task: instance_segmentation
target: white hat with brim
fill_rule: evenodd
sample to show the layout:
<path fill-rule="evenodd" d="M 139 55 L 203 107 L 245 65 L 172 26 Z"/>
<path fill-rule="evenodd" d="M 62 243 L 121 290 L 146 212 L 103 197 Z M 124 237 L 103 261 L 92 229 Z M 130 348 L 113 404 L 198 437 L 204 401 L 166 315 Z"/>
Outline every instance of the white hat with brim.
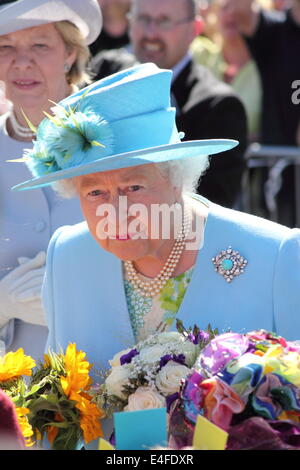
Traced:
<path fill-rule="evenodd" d="M 94 42 L 100 34 L 102 26 L 102 14 L 97 0 L 18 0 L 12 3 L 1 2 L 0 11 L 0 35 L 4 35 L 28 28 L 54 22 L 63 21 L 68 21 L 74 24 L 81 32 L 87 44 L 88 45 Z"/>

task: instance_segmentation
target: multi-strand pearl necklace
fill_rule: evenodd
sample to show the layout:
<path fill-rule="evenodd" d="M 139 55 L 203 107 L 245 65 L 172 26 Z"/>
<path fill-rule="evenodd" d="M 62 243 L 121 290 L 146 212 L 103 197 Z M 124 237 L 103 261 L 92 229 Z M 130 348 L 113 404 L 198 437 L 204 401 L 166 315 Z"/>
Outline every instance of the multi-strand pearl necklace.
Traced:
<path fill-rule="evenodd" d="M 29 127 L 23 126 L 19 124 L 12 110 L 11 113 L 9 115 L 10 122 L 14 132 L 18 137 L 28 139 L 30 138 L 31 139 L 35 137 L 35 133 L 31 131 Z"/>
<path fill-rule="evenodd" d="M 175 270 L 185 247 L 185 241 L 190 231 L 192 215 L 189 207 L 185 209 L 184 218 L 181 230 L 175 241 L 174 245 L 165 264 L 157 276 L 149 281 L 143 281 L 139 276 L 134 266 L 132 261 L 125 261 L 124 264 L 128 279 L 132 284 L 134 288 L 138 290 L 143 297 L 153 297 L 158 294 L 171 277 Z"/>

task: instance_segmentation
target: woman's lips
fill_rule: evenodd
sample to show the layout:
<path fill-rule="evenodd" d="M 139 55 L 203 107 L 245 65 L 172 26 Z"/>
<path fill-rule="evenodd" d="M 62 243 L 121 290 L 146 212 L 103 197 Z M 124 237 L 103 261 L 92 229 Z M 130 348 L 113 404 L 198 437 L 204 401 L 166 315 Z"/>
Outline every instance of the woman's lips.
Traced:
<path fill-rule="evenodd" d="M 34 80 L 26 79 L 19 79 L 13 81 L 14 86 L 20 89 L 25 90 L 29 90 L 33 88 L 34 88 L 40 84 L 40 82 Z"/>
<path fill-rule="evenodd" d="M 121 241 L 125 241 L 131 239 L 131 236 L 128 234 L 124 235 L 117 235 L 116 234 L 115 239 Z"/>
<path fill-rule="evenodd" d="M 110 237 L 113 239 L 115 239 L 119 241 L 125 241 L 139 238 L 139 235 L 141 234 L 134 233 L 130 233 L 132 234 L 121 235 L 117 235 Z"/>

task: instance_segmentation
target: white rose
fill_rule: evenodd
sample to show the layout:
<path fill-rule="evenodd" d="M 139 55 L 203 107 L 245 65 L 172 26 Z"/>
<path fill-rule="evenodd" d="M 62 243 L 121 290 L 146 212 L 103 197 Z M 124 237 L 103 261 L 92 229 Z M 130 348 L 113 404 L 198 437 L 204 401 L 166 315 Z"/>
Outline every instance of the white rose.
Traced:
<path fill-rule="evenodd" d="M 160 344 L 172 343 L 174 342 L 180 344 L 182 341 L 182 336 L 180 333 L 176 332 L 164 332 L 157 335 L 157 343 Z"/>
<path fill-rule="evenodd" d="M 194 365 L 197 358 L 199 354 L 199 347 L 198 347 L 190 341 L 186 340 L 181 344 L 180 349 L 180 353 L 184 354 L 185 358 L 185 362 L 190 368 Z"/>
<path fill-rule="evenodd" d="M 191 371 L 189 368 L 184 365 L 177 363 L 173 361 L 169 361 L 159 372 L 156 378 L 156 385 L 159 391 L 166 395 L 170 395 L 174 393 L 179 392 L 181 383 L 181 380 L 186 378 Z"/>
<path fill-rule="evenodd" d="M 111 367 L 121 366 L 120 360 L 121 356 L 125 355 L 126 354 L 131 351 L 132 348 L 131 348 L 124 350 L 114 355 L 113 359 L 112 359 L 108 361 Z"/>
<path fill-rule="evenodd" d="M 166 402 L 165 398 L 152 388 L 148 387 L 139 387 L 133 394 L 129 396 L 128 401 L 128 405 L 123 409 L 126 411 L 133 411 L 146 409 L 161 408 L 166 406 Z"/>
<path fill-rule="evenodd" d="M 140 352 L 139 358 L 143 361 L 149 363 L 154 363 L 161 360 L 160 359 L 161 357 L 167 354 L 166 348 L 161 345 L 157 344 L 158 345 L 155 345 L 143 348 Z"/>
<path fill-rule="evenodd" d="M 129 384 L 128 380 L 131 370 L 131 368 L 126 365 L 121 366 L 117 366 L 113 367 L 109 375 L 106 379 L 105 383 L 107 392 L 110 395 L 114 395 L 122 399 L 126 398 L 122 390 L 125 385 Z"/>

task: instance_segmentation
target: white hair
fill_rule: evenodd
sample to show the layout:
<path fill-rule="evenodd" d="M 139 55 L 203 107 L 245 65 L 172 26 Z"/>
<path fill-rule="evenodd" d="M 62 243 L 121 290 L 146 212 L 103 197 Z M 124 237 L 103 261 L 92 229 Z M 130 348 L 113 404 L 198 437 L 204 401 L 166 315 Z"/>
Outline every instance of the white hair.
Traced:
<path fill-rule="evenodd" d="M 161 163 L 156 163 L 155 166 L 160 170 L 164 177 L 168 178 L 172 185 L 181 188 L 182 194 L 196 191 L 199 180 L 208 168 L 209 164 L 209 156 L 194 156 L 192 157 L 188 157 L 181 159 L 168 161 Z M 58 192 L 63 198 L 71 198 L 77 195 L 77 188 L 75 178 L 68 178 L 56 182 L 52 184 L 54 190 Z"/>

